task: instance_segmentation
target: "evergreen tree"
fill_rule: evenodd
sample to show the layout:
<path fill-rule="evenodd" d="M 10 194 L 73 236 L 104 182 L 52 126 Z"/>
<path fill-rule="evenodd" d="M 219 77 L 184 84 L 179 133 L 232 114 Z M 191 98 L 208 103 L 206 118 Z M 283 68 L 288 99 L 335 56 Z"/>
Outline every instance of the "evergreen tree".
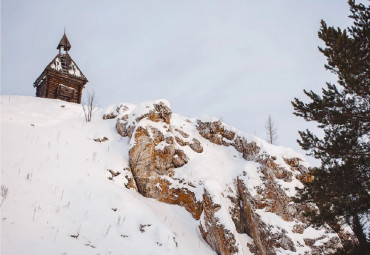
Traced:
<path fill-rule="evenodd" d="M 369 7 L 350 0 L 349 3 L 353 25 L 349 28 L 343 30 L 329 26 L 321 20 L 321 27 L 318 33 L 319 38 L 325 43 L 325 47 L 319 47 L 319 51 L 324 54 L 327 59 L 326 69 L 335 74 L 339 80 L 334 84 L 328 82 L 320 95 L 311 91 L 304 91 L 310 101 L 306 103 L 296 98 L 292 103 L 295 115 L 303 118 L 307 121 L 317 122 L 319 128 L 324 131 L 323 137 L 318 137 L 309 130 L 299 132 L 301 139 L 297 141 L 303 149 L 316 158 L 321 160 L 321 167 L 313 169 L 312 173 L 315 177 L 313 182 L 307 183 L 305 189 L 301 191 L 301 199 L 310 202 L 315 202 L 320 210 L 320 215 L 311 215 L 312 219 L 318 224 L 325 222 L 336 222 L 340 216 L 349 223 L 356 235 L 362 247 L 369 246 L 359 221 L 359 215 L 370 212 L 370 173 L 369 169 L 370 165 L 370 60 L 369 40 L 370 34 Z"/>

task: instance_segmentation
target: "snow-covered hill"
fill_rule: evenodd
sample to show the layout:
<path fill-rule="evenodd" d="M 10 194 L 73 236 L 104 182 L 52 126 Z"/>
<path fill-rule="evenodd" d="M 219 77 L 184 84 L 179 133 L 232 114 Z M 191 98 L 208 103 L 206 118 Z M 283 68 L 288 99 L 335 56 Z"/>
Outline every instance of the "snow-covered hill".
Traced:
<path fill-rule="evenodd" d="M 176 205 L 170 205 L 145 197 L 134 191 L 124 188 L 125 176 L 118 176 L 112 180 L 108 179 L 111 175 L 108 169 L 121 172 L 128 164 L 128 139 L 122 137 L 115 131 L 115 120 L 103 120 L 101 111 L 95 113 L 93 123 L 84 123 L 81 105 L 54 100 L 30 97 L 12 96 L 1 96 L 1 185 L 9 190 L 2 204 L 1 211 L 1 254 L 13 255 L 26 254 L 165 254 L 216 254 L 202 239 L 198 229 L 197 223 L 185 209 Z M 108 141 L 100 143 L 93 139 L 107 137 Z M 78 238 L 70 237 L 78 234 Z"/>
<path fill-rule="evenodd" d="M 297 187 L 302 187 L 302 181 L 310 181 L 310 176 L 306 175 L 308 166 L 303 157 L 290 149 L 271 145 L 260 139 L 240 132 L 215 119 L 210 118 L 190 119 L 172 113 L 165 99 L 138 105 L 120 104 L 96 112 L 91 123 L 85 123 L 81 106 L 63 101 L 21 96 L 1 96 L 1 189 L 2 195 L 1 238 L 3 254 L 217 254 L 312 254 L 332 251 L 341 246 L 341 239 L 328 225 L 315 230 L 302 214 L 303 210 L 315 210 L 315 206 L 292 203 Z M 342 227 L 342 236 L 348 239 L 353 238 L 350 229 Z"/>

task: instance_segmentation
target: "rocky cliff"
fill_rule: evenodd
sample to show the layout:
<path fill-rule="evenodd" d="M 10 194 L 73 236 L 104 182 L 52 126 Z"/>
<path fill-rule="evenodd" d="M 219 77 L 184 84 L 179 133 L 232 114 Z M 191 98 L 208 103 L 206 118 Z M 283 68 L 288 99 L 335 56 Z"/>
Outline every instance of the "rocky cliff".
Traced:
<path fill-rule="evenodd" d="M 199 231 L 205 241 L 219 254 L 225 255 L 234 254 L 331 254 L 341 247 L 343 241 L 357 242 L 348 226 L 342 225 L 338 234 L 328 225 L 317 228 L 313 227 L 305 216 L 304 212 L 318 210 L 314 204 L 295 203 L 293 199 L 296 195 L 296 190 L 303 187 L 302 182 L 311 182 L 313 177 L 308 174 L 308 163 L 298 154 L 289 149 L 271 145 L 260 139 L 240 132 L 216 119 L 211 118 L 189 119 L 172 113 L 169 103 L 163 99 L 138 105 L 120 104 L 109 108 L 104 115 L 104 119 L 117 119 L 116 130 L 121 136 L 130 138 L 129 161 L 130 167 L 126 169 L 126 187 L 137 191 L 144 196 L 156 199 L 165 203 L 178 205 L 185 208 L 198 222 Z"/>

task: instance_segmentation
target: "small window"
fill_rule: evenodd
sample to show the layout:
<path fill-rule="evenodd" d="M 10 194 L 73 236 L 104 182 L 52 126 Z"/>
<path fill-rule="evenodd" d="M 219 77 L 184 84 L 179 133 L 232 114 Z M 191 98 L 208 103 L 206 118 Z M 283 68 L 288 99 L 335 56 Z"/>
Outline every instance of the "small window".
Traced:
<path fill-rule="evenodd" d="M 57 91 L 57 98 L 67 101 L 71 101 L 73 98 L 75 93 L 75 89 L 62 84 L 59 84 Z"/>

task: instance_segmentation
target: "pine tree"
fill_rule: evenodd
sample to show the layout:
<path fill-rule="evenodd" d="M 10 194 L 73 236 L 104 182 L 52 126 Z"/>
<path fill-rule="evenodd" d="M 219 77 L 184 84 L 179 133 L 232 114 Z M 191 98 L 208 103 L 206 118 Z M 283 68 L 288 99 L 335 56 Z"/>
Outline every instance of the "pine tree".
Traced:
<path fill-rule="evenodd" d="M 292 103 L 295 115 L 303 118 L 307 121 L 317 122 L 319 128 L 324 131 L 323 137 L 318 137 L 309 130 L 299 132 L 301 139 L 297 141 L 303 149 L 316 158 L 321 160 L 321 167 L 313 169 L 314 181 L 306 184 L 305 189 L 301 193 L 301 198 L 309 202 L 315 202 L 320 210 L 320 215 L 310 215 L 316 223 L 335 222 L 340 217 L 344 218 L 352 227 L 362 247 L 368 245 L 359 221 L 359 215 L 370 212 L 370 169 L 370 56 L 369 44 L 370 38 L 370 14 L 369 7 L 350 0 L 349 3 L 353 25 L 349 28 L 343 30 L 329 26 L 321 20 L 321 27 L 318 33 L 319 38 L 325 43 L 325 47 L 319 47 L 319 51 L 328 59 L 325 68 L 335 74 L 339 80 L 334 84 L 328 82 L 320 95 L 311 91 L 303 91 L 309 97 L 309 102 L 305 103 L 296 98 Z"/>

